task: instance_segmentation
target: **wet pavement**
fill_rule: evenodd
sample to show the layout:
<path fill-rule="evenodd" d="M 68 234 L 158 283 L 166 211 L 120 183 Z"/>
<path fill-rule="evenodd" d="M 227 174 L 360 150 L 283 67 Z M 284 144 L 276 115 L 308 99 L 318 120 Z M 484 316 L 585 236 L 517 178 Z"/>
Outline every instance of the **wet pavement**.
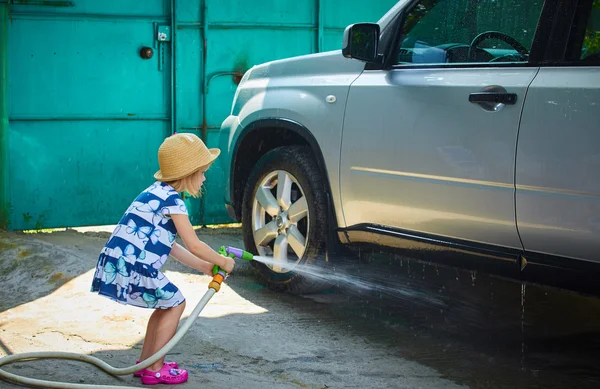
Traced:
<path fill-rule="evenodd" d="M 434 368 L 446 378 L 473 388 L 600 388 L 600 299 L 568 291 L 538 285 L 526 284 L 478 273 L 402 258 L 395 255 L 364 250 L 355 257 L 337 258 L 336 272 L 351 276 L 348 283 L 339 282 L 330 295 L 316 295 L 312 299 L 326 305 L 320 309 L 334 317 L 333 321 L 351 323 L 352 330 L 360 334 L 370 342 L 386 348 L 389 352 Z M 353 279 L 367 280 L 383 285 L 383 291 L 366 290 L 353 283 Z"/>
<path fill-rule="evenodd" d="M 480 274 L 362 250 L 360 254 L 332 258 L 333 267 L 322 273 L 335 283 L 320 293 L 299 296 L 276 293 L 263 286 L 246 263 L 241 263 L 192 327 L 184 342 L 169 354 L 189 370 L 192 378 L 182 387 L 307 388 L 482 388 L 491 389 L 516 388 L 600 388 L 600 300 L 570 292 L 496 278 Z M 118 367 L 128 366 L 139 354 L 145 319 L 127 307 L 118 305 L 87 292 L 97 252 L 107 236 L 68 232 L 42 235 L 0 234 L 0 272 L 4 287 L 0 304 L 0 354 L 51 349 L 83 352 L 97 356 Z M 87 366 L 75 363 L 33 362 L 8 366 L 8 371 L 72 382 L 69 371 L 82 372 L 80 382 L 142 386 L 132 377 L 116 379 Z M 167 263 L 170 275 L 186 292 L 189 313 L 206 288 L 207 279 L 172 261 Z M 238 230 L 199 232 L 200 237 L 214 248 L 221 244 L 241 245 L 241 237 Z M 0 381 L 0 389 L 20 387 Z M 60 309 L 66 305 L 78 309 Z"/>

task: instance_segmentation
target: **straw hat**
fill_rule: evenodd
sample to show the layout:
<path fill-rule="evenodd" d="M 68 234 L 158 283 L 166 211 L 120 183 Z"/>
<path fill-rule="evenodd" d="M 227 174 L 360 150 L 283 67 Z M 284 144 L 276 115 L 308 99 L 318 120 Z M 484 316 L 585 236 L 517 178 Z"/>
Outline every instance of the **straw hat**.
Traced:
<path fill-rule="evenodd" d="M 219 156 L 220 150 L 216 148 L 208 149 L 202 140 L 194 134 L 186 133 L 176 133 L 163 141 L 158 151 L 158 159 L 160 170 L 153 176 L 158 180 L 165 182 L 177 180 L 189 175 L 210 164 Z"/>

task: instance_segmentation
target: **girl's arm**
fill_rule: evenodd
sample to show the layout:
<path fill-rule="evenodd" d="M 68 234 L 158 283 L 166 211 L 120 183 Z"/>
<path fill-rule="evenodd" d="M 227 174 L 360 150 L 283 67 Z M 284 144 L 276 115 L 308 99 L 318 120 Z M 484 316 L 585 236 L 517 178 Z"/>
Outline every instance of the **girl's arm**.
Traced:
<path fill-rule="evenodd" d="M 185 248 L 177 243 L 174 243 L 170 254 L 172 256 L 178 261 L 183 264 L 199 271 L 203 273 L 208 275 L 212 275 L 213 264 L 210 263 L 199 258 L 190 252 Z"/>
<path fill-rule="evenodd" d="M 171 217 L 176 227 L 178 233 L 189 252 L 200 259 L 222 268 L 225 272 L 230 273 L 236 264 L 232 258 L 220 255 L 205 243 L 199 240 L 191 224 L 187 215 L 183 214 L 172 214 Z M 207 273 L 210 274 L 211 270 Z"/>

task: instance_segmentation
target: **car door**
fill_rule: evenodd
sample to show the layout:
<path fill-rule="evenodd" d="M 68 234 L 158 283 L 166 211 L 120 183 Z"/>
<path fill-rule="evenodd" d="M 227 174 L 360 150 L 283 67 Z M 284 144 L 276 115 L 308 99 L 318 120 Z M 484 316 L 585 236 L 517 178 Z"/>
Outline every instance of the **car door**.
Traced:
<path fill-rule="evenodd" d="M 544 254 L 600 262 L 600 122 L 600 0 L 582 0 L 569 2 L 562 15 L 567 21 L 561 24 L 569 28 L 553 31 L 554 49 L 550 56 L 548 65 L 542 66 L 527 95 L 519 134 L 516 177 L 516 202 L 518 229 L 525 249 L 531 253 Z"/>
<path fill-rule="evenodd" d="M 514 195 L 515 152 L 518 127 L 526 91 L 539 69 L 529 62 L 544 0 L 421 0 L 405 11 L 397 27 L 401 35 L 392 46 L 393 56 L 389 67 L 382 70 L 365 70 L 350 88 L 343 131 L 340 174 L 343 211 L 346 225 L 375 224 L 397 229 L 514 248 L 522 248 L 516 229 Z"/>

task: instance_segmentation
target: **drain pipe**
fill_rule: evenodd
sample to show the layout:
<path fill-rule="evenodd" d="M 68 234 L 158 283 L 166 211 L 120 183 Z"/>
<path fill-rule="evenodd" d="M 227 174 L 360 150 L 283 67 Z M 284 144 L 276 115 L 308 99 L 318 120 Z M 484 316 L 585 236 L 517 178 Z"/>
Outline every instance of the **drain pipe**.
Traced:
<path fill-rule="evenodd" d="M 176 70 L 177 66 L 176 57 L 176 34 L 177 30 L 176 15 L 176 0 L 171 0 L 171 37 L 170 41 L 171 55 L 170 61 L 171 73 L 170 77 L 171 83 L 171 136 L 177 131 L 177 109 L 176 105 L 177 95 L 176 97 L 177 91 L 176 85 L 177 79 Z"/>
<path fill-rule="evenodd" d="M 9 214 L 8 171 L 8 90 L 7 84 L 8 80 L 7 68 L 8 54 L 8 24 L 9 4 L 5 3 L 0 5 L 0 229 L 6 229 L 8 225 Z"/>
<path fill-rule="evenodd" d="M 215 269 L 213 278 L 208 286 L 208 290 L 199 302 L 185 322 L 171 340 L 156 353 L 147 359 L 135 365 L 123 368 L 116 368 L 97 358 L 88 355 L 82 354 L 63 352 L 34 352 L 10 355 L 0 359 L 0 367 L 12 363 L 23 360 L 48 359 L 63 359 L 74 360 L 88 363 L 93 365 L 114 376 L 119 376 L 131 374 L 138 370 L 146 368 L 153 364 L 168 353 L 182 338 L 189 329 L 209 301 L 219 289 L 227 274 L 219 268 Z M 21 384 L 37 387 L 59 389 L 131 389 L 131 387 L 123 386 L 96 385 L 55 382 L 24 377 L 0 369 L 0 378 Z"/>

